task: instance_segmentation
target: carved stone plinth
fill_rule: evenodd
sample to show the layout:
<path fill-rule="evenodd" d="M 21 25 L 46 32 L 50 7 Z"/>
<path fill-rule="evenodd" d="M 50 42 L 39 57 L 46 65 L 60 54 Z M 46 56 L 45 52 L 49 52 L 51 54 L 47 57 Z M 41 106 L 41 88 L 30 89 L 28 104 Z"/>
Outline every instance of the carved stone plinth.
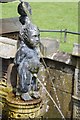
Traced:
<path fill-rule="evenodd" d="M 39 116 L 41 111 L 40 112 L 40 108 L 42 107 L 42 102 L 41 98 L 30 100 L 24 101 L 20 99 L 22 98 L 18 97 L 14 97 L 16 96 L 12 93 L 9 93 L 9 94 L 6 99 L 8 108 L 8 118 L 13 119 L 20 119 L 18 120 L 23 119 L 34 118 Z"/>
<path fill-rule="evenodd" d="M 1 80 L 0 83 L 0 103 L 3 104 L 3 107 L 6 100 L 7 92 L 6 90 L 7 86 L 5 81 L 3 80 Z"/>

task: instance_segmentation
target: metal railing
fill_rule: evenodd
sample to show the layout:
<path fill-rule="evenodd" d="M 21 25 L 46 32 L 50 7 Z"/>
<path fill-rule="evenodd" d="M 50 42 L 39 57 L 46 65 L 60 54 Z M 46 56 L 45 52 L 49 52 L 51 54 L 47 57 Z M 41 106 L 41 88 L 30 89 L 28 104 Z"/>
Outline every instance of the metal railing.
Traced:
<path fill-rule="evenodd" d="M 67 38 L 67 34 L 69 34 L 80 35 L 80 32 L 77 32 L 69 31 L 66 29 L 62 30 L 40 30 L 40 32 L 53 32 L 62 33 L 60 34 L 64 33 L 64 42 L 66 42 Z"/>

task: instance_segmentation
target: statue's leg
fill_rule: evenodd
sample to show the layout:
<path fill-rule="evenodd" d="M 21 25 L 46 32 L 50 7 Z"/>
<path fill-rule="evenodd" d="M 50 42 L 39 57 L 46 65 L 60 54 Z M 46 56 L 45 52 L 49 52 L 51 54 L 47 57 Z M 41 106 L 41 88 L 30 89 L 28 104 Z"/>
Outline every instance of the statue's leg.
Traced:
<path fill-rule="evenodd" d="M 25 93 L 28 92 L 29 86 L 30 86 L 30 82 L 32 78 L 30 71 L 28 70 L 27 63 L 24 64 L 24 63 L 20 65 L 18 69 L 19 69 L 19 79 L 18 88 L 21 93 Z"/>
<path fill-rule="evenodd" d="M 37 91 L 37 78 L 33 75 L 31 83 L 33 91 Z"/>
<path fill-rule="evenodd" d="M 37 75 L 35 73 L 32 78 L 32 82 L 31 83 L 33 92 L 32 93 L 31 97 L 34 98 L 39 98 L 40 97 L 38 89 L 38 88 Z"/>
<path fill-rule="evenodd" d="M 30 84 L 30 82 L 31 76 L 29 71 L 27 69 L 26 71 L 22 69 L 21 71 L 19 83 L 19 87 L 21 92 L 23 93 L 28 92 L 28 88 Z"/>
<path fill-rule="evenodd" d="M 29 93 L 30 87 L 30 82 L 32 78 L 30 71 L 24 67 L 25 68 L 21 67 L 23 68 L 20 70 L 20 77 L 19 81 L 18 88 L 21 93 L 21 99 L 25 100 L 24 101 L 28 100 L 32 100 L 32 98 Z"/>

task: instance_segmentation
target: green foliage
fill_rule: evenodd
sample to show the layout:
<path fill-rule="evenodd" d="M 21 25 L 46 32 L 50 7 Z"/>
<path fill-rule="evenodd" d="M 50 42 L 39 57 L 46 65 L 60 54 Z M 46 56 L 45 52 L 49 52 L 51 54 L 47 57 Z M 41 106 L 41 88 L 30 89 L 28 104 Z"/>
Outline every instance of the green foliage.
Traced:
<path fill-rule="evenodd" d="M 32 17 L 34 23 L 37 24 L 40 29 L 46 29 L 59 30 L 64 29 L 62 30 L 66 29 L 70 31 L 78 32 L 78 3 L 72 2 L 59 2 L 61 3 L 57 2 L 31 2 L 30 5 L 31 5 L 33 14 Z M 61 34 L 59 33 L 41 33 L 41 37 L 52 37 L 54 39 L 59 39 L 60 43 L 60 50 L 70 52 L 72 52 L 73 43 L 76 42 L 78 42 L 78 36 L 76 35 L 72 35 L 68 34 L 67 38 L 67 42 L 66 43 L 62 42 L 64 41 L 64 34 L 62 34 L 62 38 L 61 39 Z M 0 4 L 0 9 L 2 6 L 2 15 L 0 15 L 0 19 L 1 17 L 4 18 L 14 17 L 18 16 L 17 9 L 18 2 L 14 2 L 10 3 Z"/>

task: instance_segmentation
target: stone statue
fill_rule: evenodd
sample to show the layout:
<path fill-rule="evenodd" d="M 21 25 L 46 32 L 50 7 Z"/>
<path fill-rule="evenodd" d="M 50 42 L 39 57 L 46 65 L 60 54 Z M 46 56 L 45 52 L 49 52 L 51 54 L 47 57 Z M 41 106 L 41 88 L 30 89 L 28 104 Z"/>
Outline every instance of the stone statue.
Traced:
<path fill-rule="evenodd" d="M 31 16 L 31 9 L 29 3 L 25 2 L 21 2 L 18 6 L 18 13 L 20 14 L 19 21 L 21 22 L 22 26 L 22 27 L 19 34 L 19 40 L 20 44 L 15 57 L 14 62 L 14 63 L 17 67 L 17 68 L 19 79 L 17 86 L 17 90 L 15 91 L 20 94 L 22 99 L 25 100 L 31 100 L 32 98 L 32 97 L 29 93 L 30 90 L 37 91 L 36 74 L 38 73 L 40 65 L 40 59 L 38 46 L 40 42 L 40 35 L 38 27 L 33 24 L 30 19 L 28 15 L 29 13 Z M 27 10 L 28 12 L 25 11 Z M 36 96 L 35 94 L 34 96 Z"/>

